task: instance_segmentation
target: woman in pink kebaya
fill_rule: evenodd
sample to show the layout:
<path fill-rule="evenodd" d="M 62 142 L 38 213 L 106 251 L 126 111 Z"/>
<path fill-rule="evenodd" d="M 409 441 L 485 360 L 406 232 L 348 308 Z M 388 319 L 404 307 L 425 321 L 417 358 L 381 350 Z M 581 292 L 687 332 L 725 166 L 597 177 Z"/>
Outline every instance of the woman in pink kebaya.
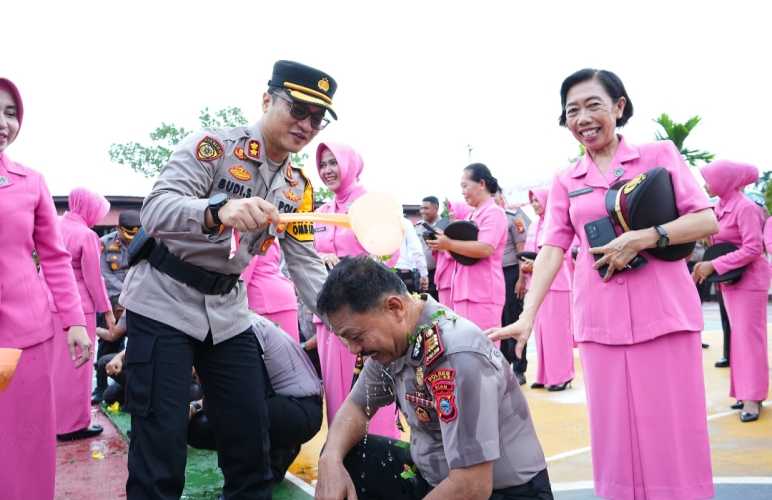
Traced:
<path fill-rule="evenodd" d="M 446 254 L 445 258 L 450 258 L 448 252 L 452 251 L 458 254 L 480 259 L 475 263 L 470 265 L 464 265 L 454 260 L 449 261 L 449 268 L 442 272 L 450 282 L 450 307 L 453 311 L 477 324 L 480 328 L 485 329 L 501 325 L 501 314 L 505 300 L 505 289 L 502 262 L 504 249 L 507 239 L 506 231 L 508 223 L 504 210 L 496 204 L 493 195 L 498 191 L 498 182 L 485 165 L 477 163 L 467 166 L 463 171 L 461 182 L 462 193 L 467 204 L 473 209 L 465 219 L 474 222 L 478 229 L 478 237 L 476 241 L 466 241 L 454 240 L 441 233 L 437 239 L 427 240 L 427 244 L 433 251 Z"/>
<path fill-rule="evenodd" d="M 433 254 L 436 263 L 435 278 L 435 282 L 438 293 L 438 301 L 447 307 L 451 307 L 451 285 L 453 269 L 453 259 L 449 253 L 444 251 L 434 251 Z M 467 203 L 459 201 L 453 202 L 445 201 L 450 222 L 466 219 L 472 209 Z"/>
<path fill-rule="evenodd" d="M 367 191 L 358 181 L 365 164 L 359 154 L 349 146 L 331 143 L 322 143 L 317 147 L 316 160 L 319 175 L 327 188 L 334 193 L 334 198 L 317 209 L 318 213 L 347 213 L 352 203 Z M 316 340 L 322 373 L 328 423 L 331 423 L 337 411 L 350 391 L 353 384 L 356 358 L 336 336 L 322 323 L 318 321 Z M 314 238 L 316 250 L 330 269 L 343 257 L 367 254 L 366 250 L 361 246 L 352 230 L 332 225 L 316 223 L 314 229 Z M 398 439 L 400 434 L 396 424 L 396 407 L 392 404 L 379 410 L 370 421 L 368 432 Z M 393 255 L 391 261 L 397 261 Z"/>
<path fill-rule="evenodd" d="M 564 391 L 574 376 L 573 351 L 574 342 L 571 325 L 571 273 L 572 261 L 570 252 L 566 252 L 563 265 L 552 283 L 536 318 L 534 325 L 538 361 L 537 372 L 532 388 L 542 388 L 546 386 L 549 391 Z M 544 215 L 547 207 L 548 189 L 534 189 L 529 192 L 529 200 L 538 218 L 529 228 L 524 250 L 538 253 L 546 225 Z M 516 285 L 517 294 L 522 297 L 530 282 L 532 262 L 524 262 L 520 268 L 521 276 Z"/>
<path fill-rule="evenodd" d="M 731 375 L 730 396 L 739 400 L 732 408 L 743 410 L 740 415 L 741 422 L 750 422 L 758 419 L 762 401 L 767 398 L 769 386 L 769 371 L 767 341 L 767 296 L 770 282 L 769 267 L 765 257 L 763 233 L 765 222 L 765 213 L 751 200 L 742 193 L 743 187 L 756 181 L 759 176 L 758 169 L 751 165 L 721 160 L 711 163 L 700 169 L 709 195 L 720 197 L 715 210 L 719 223 L 719 233 L 713 237 L 713 243 L 731 243 L 738 247 L 736 251 L 726 254 L 711 261 L 697 263 L 693 272 L 695 279 L 700 282 L 714 272 L 721 274 L 740 267 L 746 267 L 741 279 L 733 284 L 721 283 L 721 290 L 732 331 L 730 338 L 730 364 Z"/>
<path fill-rule="evenodd" d="M 247 286 L 248 301 L 250 309 L 276 324 L 285 332 L 297 342 L 300 342 L 299 337 L 298 309 L 297 296 L 292 281 L 281 272 L 281 252 L 278 241 L 274 240 L 264 255 L 256 255 L 252 260 L 241 276 Z"/>
<path fill-rule="evenodd" d="M 710 498 L 714 495 L 708 434 L 700 333 L 704 325 L 699 297 L 684 261 L 662 261 L 648 254 L 646 266 L 627 270 L 627 265 L 638 254 L 652 248 L 695 241 L 718 231 L 718 224 L 707 199 L 672 142 L 663 141 L 635 146 L 615 132 L 633 115 L 632 103 L 619 76 L 605 70 L 583 69 L 567 77 L 561 85 L 561 122 L 584 147 L 586 155 L 554 177 L 545 216 L 546 225 L 520 320 L 491 334 L 491 338 L 517 338 L 517 351 L 521 351 L 532 330 L 552 282 L 565 263 L 565 255 L 578 235 L 580 243 L 574 271 L 572 316 L 583 369 L 589 416 L 595 494 L 604 498 L 661 500 Z M 611 186 L 622 180 L 630 180 L 654 167 L 666 168 L 671 178 L 679 218 L 660 226 L 624 232 L 603 247 L 590 248 L 584 225 L 608 216 L 604 199 Z M 608 266 L 602 277 L 597 269 Z"/>
<path fill-rule="evenodd" d="M 83 188 L 74 188 L 68 196 L 68 210 L 60 219 L 60 229 L 65 247 L 71 256 L 71 263 L 79 290 L 80 302 L 86 321 L 88 335 L 93 345 L 96 339 L 96 313 L 103 312 L 108 326 L 113 329 L 115 321 L 100 267 L 100 244 L 98 236 L 91 228 L 109 212 L 110 204 L 103 196 Z M 54 345 L 55 349 L 53 365 L 57 437 L 61 440 L 72 440 L 89 438 L 102 433 L 101 425 L 91 426 L 90 398 L 92 389 L 93 367 L 91 363 L 79 368 L 74 368 L 67 352 L 66 339 L 60 335 L 56 335 Z M 62 329 L 60 318 L 55 313 L 54 324 L 57 331 Z"/>
<path fill-rule="evenodd" d="M 63 245 L 55 208 L 43 177 L 38 173 L 10 159 L 5 151 L 17 137 L 24 115 L 23 103 L 16 86 L 9 80 L 0 77 L 0 239 L 2 246 L 0 257 L 0 347 L 23 349 L 14 377 L 0 396 L 0 495 L 5 500 L 50 500 L 54 498 L 56 437 L 52 373 L 55 336 L 66 337 L 72 363 L 79 367 L 91 360 L 92 344 L 89 338 L 69 255 Z M 47 290 L 52 294 L 64 330 L 54 331 Z M 43 273 L 38 273 L 32 255 L 37 252 Z"/>

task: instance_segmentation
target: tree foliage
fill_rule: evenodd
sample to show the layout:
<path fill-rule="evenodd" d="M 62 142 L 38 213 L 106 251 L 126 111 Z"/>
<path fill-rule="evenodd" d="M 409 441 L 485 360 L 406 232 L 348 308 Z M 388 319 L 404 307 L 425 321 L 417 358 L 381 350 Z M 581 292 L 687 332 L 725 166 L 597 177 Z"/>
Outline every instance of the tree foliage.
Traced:
<path fill-rule="evenodd" d="M 147 144 L 136 142 L 129 142 L 110 145 L 109 154 L 111 161 L 127 166 L 147 177 L 155 177 L 167 162 L 174 149 L 192 130 L 170 123 L 163 122 L 149 134 L 151 143 Z M 207 106 L 198 115 L 199 128 L 214 128 L 233 127 L 246 125 L 247 121 L 239 107 L 229 107 L 211 112 Z"/>
<path fill-rule="evenodd" d="M 716 156 L 710 152 L 686 148 L 684 144 L 687 138 L 692 131 L 701 121 L 700 117 L 695 115 L 683 123 L 674 122 L 666 113 L 662 113 L 658 118 L 653 120 L 662 127 L 662 132 L 656 132 L 656 140 L 671 140 L 675 145 L 687 163 L 692 166 L 696 166 L 698 161 L 709 162 Z"/>

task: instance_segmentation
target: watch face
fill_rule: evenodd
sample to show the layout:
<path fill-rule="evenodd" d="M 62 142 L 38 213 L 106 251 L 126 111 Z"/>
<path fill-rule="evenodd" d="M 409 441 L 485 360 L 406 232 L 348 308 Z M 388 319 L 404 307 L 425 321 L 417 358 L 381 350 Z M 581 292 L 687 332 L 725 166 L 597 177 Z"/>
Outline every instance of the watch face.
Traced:
<path fill-rule="evenodd" d="M 228 199 L 226 194 L 222 193 L 218 193 L 209 198 L 209 206 L 215 206 L 224 204 L 227 200 Z"/>

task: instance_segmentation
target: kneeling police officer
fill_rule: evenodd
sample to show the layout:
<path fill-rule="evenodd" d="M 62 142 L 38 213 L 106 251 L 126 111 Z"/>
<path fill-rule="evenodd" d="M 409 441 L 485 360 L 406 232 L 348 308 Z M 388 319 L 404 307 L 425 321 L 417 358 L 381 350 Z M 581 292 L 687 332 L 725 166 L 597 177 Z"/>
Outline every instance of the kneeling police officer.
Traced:
<path fill-rule="evenodd" d="M 337 118 L 331 106 L 337 83 L 329 74 L 295 62 L 278 61 L 262 101 L 264 115 L 255 126 L 202 131 L 187 138 L 163 168 L 141 211 L 141 225 L 150 238 L 140 254 L 146 257 L 132 267 L 125 281 L 120 301 L 127 309 L 128 343 L 125 360 L 127 383 L 126 407 L 132 416 L 127 499 L 179 499 L 183 490 L 187 452 L 188 398 L 193 364 L 200 378 L 207 403 L 208 415 L 217 437 L 218 461 L 224 476 L 224 499 L 264 499 L 271 498 L 268 427 L 263 366 L 240 274 L 254 254 L 264 253 L 274 238 L 279 238 L 290 273 L 303 301 L 313 305 L 327 273 L 313 246 L 313 237 L 309 224 L 297 223 L 274 227 L 280 212 L 313 211 L 313 188 L 300 169 L 290 164 L 289 154 L 301 151 L 328 122 L 327 114 Z"/>

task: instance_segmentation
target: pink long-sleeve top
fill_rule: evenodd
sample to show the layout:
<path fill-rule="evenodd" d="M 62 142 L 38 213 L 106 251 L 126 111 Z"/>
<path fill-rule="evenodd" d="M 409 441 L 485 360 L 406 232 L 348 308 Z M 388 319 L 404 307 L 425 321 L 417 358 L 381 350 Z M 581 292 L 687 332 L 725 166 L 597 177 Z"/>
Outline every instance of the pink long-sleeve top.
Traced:
<path fill-rule="evenodd" d="M 730 288 L 749 290 L 768 290 L 770 277 L 768 264 L 764 254 L 764 233 L 765 217 L 757 205 L 741 192 L 742 188 L 758 179 L 758 171 L 755 166 L 722 160 L 718 160 L 707 165 L 701 169 L 702 175 L 711 191 L 720 198 L 715 210 L 719 223 L 719 233 L 713 236 L 713 243 L 731 243 L 738 247 L 736 251 L 726 254 L 711 261 L 717 273 L 721 274 L 740 267 L 747 266 L 742 278 L 734 285 L 722 285 Z"/>
<path fill-rule="evenodd" d="M 241 277 L 247 285 L 247 296 L 250 309 L 260 314 L 269 314 L 298 309 L 297 298 L 293 282 L 282 273 L 280 268 L 281 260 L 280 246 L 275 239 L 264 255 L 256 255 L 250 262 L 246 269 L 242 272 Z"/>
<path fill-rule="evenodd" d="M 63 244 L 55 208 L 44 180 L 40 174 L 13 161 L 2 152 L 0 156 L 0 238 L 3 250 L 0 254 L 0 347 L 26 348 L 50 339 L 54 334 L 47 290 L 50 290 L 64 328 L 86 324 L 69 254 Z M 33 250 L 37 251 L 45 278 L 38 273 L 32 256 Z"/>
<path fill-rule="evenodd" d="M 699 297 L 684 261 L 664 261 L 648 256 L 648 263 L 642 268 L 617 274 L 605 283 L 595 268 L 584 227 L 586 223 L 608 216 L 605 207 L 605 196 L 611 185 L 620 180 L 628 180 L 655 167 L 665 167 L 671 176 L 678 213 L 682 215 L 707 209 L 711 205 L 671 141 L 662 141 L 637 146 L 628 144 L 621 135 L 618 147 L 605 176 L 588 154 L 571 167 L 556 176 L 550 191 L 546 215 L 546 230 L 542 243 L 569 251 L 575 236 L 579 237 L 580 245 L 572 284 L 573 316 L 577 342 L 589 341 L 610 345 L 634 344 L 647 341 L 673 332 L 702 330 L 703 320 Z"/>

